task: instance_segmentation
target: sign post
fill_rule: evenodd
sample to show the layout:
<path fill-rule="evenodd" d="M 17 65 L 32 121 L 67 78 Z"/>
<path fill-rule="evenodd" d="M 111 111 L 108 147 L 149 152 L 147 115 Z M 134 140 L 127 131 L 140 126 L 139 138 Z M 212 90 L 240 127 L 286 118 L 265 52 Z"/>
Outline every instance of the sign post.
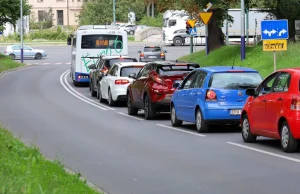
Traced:
<path fill-rule="evenodd" d="M 193 37 L 197 35 L 197 30 L 195 26 L 196 20 L 188 20 L 188 22 L 191 27 L 189 30 L 190 38 L 190 53 L 193 53 L 193 45 L 194 47 L 193 42 Z"/>
<path fill-rule="evenodd" d="M 288 20 L 264 20 L 262 21 L 261 22 L 261 37 L 263 41 L 263 51 L 273 51 L 274 55 L 274 71 L 276 71 L 276 65 L 277 67 L 276 60 L 276 51 L 282 51 L 287 50 L 287 39 L 289 38 L 288 25 Z"/>
<path fill-rule="evenodd" d="M 200 12 L 200 14 L 199 14 L 202 21 L 205 25 L 205 36 L 206 52 L 207 57 L 209 53 L 208 38 L 208 24 L 210 20 L 213 13 L 214 12 Z"/>

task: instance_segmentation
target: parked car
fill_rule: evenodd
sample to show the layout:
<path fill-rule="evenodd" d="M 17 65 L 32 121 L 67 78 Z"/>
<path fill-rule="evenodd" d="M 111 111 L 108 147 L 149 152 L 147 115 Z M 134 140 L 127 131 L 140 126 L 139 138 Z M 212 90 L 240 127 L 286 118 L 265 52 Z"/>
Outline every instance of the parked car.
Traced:
<path fill-rule="evenodd" d="M 240 123 L 240 116 L 245 102 L 248 96 L 245 93 L 247 88 L 256 88 L 262 80 L 262 78 L 258 71 L 250 68 L 222 66 L 216 66 L 214 67 L 209 67 L 199 68 L 190 73 L 181 84 L 177 83 L 172 87 L 177 88 L 172 97 L 170 106 L 171 112 L 171 122 L 173 126 L 181 126 L 183 121 L 195 123 L 197 131 L 201 133 L 208 132 L 211 124 L 229 124 L 238 126 Z"/>
<path fill-rule="evenodd" d="M 166 53 L 168 52 L 165 50 L 160 46 L 144 46 L 141 51 L 140 49 L 138 52 L 139 54 L 140 52 L 139 61 L 144 62 L 149 62 L 153 61 L 166 60 L 165 52 Z"/>
<path fill-rule="evenodd" d="M 99 60 L 97 60 L 96 64 L 93 64 L 89 65 L 89 69 L 91 69 L 90 73 L 89 74 L 90 80 L 89 85 L 91 93 L 91 96 L 95 97 L 96 96 L 99 100 L 99 84 L 101 80 L 107 73 L 113 64 L 117 62 L 138 62 L 136 58 L 131 57 L 127 56 L 101 56 Z"/>
<path fill-rule="evenodd" d="M 99 84 L 99 98 L 100 102 L 103 102 L 104 100 L 108 100 L 108 104 L 113 107 L 118 101 L 123 102 L 121 101 L 126 102 L 127 95 L 126 97 L 127 88 L 130 83 L 132 83 L 133 79 L 128 77 L 129 75 L 133 73 L 137 74 L 140 70 L 141 68 L 145 66 L 146 63 L 140 62 L 117 62 L 110 69 L 105 77 L 103 77 Z"/>
<path fill-rule="evenodd" d="M 127 107 L 129 115 L 137 115 L 140 109 L 144 110 L 146 119 L 151 119 L 155 117 L 158 112 L 169 112 L 170 101 L 173 93 L 176 90 L 172 86 L 174 83 L 182 81 L 186 75 L 187 75 L 193 70 L 199 67 L 199 65 L 195 63 L 174 61 L 158 61 L 149 63 L 142 68 L 137 75 L 135 73 L 128 75 L 135 80 L 128 86 L 127 93 Z"/>
<path fill-rule="evenodd" d="M 262 82 L 256 89 L 247 89 L 246 94 L 250 96 L 247 100 L 241 115 L 242 135 L 243 140 L 248 143 L 254 142 L 258 136 L 263 136 L 280 140 L 282 149 L 285 152 L 295 152 L 298 146 L 300 137 L 300 94 L 299 96 L 300 88 L 300 68 L 291 68 L 289 69 L 281 69 L 272 73 L 265 79 Z"/>
<path fill-rule="evenodd" d="M 31 47 L 27 45 L 23 45 L 23 58 L 26 59 L 42 59 L 42 58 L 47 56 L 47 55 L 46 51 L 38 49 L 34 49 Z M 14 45 L 10 46 L 7 46 L 5 50 L 4 51 L 4 55 L 10 56 L 12 60 L 19 59 L 21 58 L 21 45 Z"/>

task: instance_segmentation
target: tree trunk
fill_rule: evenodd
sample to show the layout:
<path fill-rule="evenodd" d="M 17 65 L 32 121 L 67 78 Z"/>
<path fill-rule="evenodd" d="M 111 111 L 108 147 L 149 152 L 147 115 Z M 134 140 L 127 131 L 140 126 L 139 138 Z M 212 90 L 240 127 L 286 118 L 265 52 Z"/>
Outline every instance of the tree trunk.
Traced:
<path fill-rule="evenodd" d="M 148 3 L 147 6 L 147 17 L 150 17 L 150 9 L 151 3 Z"/>
<path fill-rule="evenodd" d="M 151 5 L 152 3 L 152 16 L 154 19 L 154 1 L 152 1 Z"/>
<path fill-rule="evenodd" d="M 224 33 L 223 33 L 221 28 L 217 26 L 217 20 L 215 16 L 215 14 L 213 14 L 208 25 L 208 44 L 209 50 L 210 52 L 221 47 L 221 46 L 225 45 L 225 40 Z"/>

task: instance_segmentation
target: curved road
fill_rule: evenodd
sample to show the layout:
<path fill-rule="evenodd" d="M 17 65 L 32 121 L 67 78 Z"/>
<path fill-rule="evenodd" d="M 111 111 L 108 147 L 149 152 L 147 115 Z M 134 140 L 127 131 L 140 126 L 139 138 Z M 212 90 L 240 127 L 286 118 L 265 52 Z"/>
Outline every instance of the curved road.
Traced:
<path fill-rule="evenodd" d="M 0 122 L 27 142 L 34 142 L 46 156 L 52 159 L 58 158 L 69 168 L 86 176 L 88 180 L 111 194 L 168 194 L 198 193 L 213 194 L 241 194 L 263 193 L 268 194 L 285 193 L 294 194 L 299 193 L 297 185 L 300 177 L 300 153 L 290 154 L 282 153 L 278 141 L 261 138 L 254 144 L 243 144 L 240 132 L 226 128 L 218 128 L 207 134 L 203 135 L 196 133 L 193 125 L 186 124 L 181 128 L 172 128 L 170 123 L 168 114 L 162 115 L 159 119 L 151 121 L 144 120 L 142 113 L 136 117 L 128 117 L 125 106 L 110 108 L 105 103 L 101 104 L 95 98 L 91 98 L 88 87 L 74 87 L 68 75 L 69 65 L 59 65 L 51 64 L 28 68 L 7 74 L 0 79 Z"/>

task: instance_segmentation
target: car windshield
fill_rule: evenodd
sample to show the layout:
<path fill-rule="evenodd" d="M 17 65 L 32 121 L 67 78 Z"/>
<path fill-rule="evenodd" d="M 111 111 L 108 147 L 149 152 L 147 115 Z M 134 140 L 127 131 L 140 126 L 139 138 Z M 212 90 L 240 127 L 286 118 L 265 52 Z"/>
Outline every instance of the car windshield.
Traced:
<path fill-rule="evenodd" d="M 120 76 L 123 77 L 128 77 L 129 75 L 129 74 L 133 73 L 138 74 L 138 73 L 143 66 L 131 66 L 127 67 L 122 67 L 121 69 Z"/>
<path fill-rule="evenodd" d="M 106 61 L 105 65 L 108 69 L 109 68 L 114 64 L 118 62 L 137 62 L 137 60 L 133 58 L 117 58 L 115 59 L 111 59 Z"/>
<path fill-rule="evenodd" d="M 192 66 L 182 65 L 162 65 L 164 66 L 159 66 L 157 70 L 159 75 L 166 75 L 170 76 L 180 74 L 188 74 L 193 70 L 196 68 Z"/>
<path fill-rule="evenodd" d="M 161 48 L 159 47 L 144 47 L 144 52 L 161 52 Z"/>
<path fill-rule="evenodd" d="M 214 73 L 211 80 L 209 84 L 209 87 L 213 88 L 224 89 L 241 89 L 254 88 L 258 86 L 261 82 L 262 78 L 259 73 L 255 72 L 224 72 L 220 73 Z"/>

